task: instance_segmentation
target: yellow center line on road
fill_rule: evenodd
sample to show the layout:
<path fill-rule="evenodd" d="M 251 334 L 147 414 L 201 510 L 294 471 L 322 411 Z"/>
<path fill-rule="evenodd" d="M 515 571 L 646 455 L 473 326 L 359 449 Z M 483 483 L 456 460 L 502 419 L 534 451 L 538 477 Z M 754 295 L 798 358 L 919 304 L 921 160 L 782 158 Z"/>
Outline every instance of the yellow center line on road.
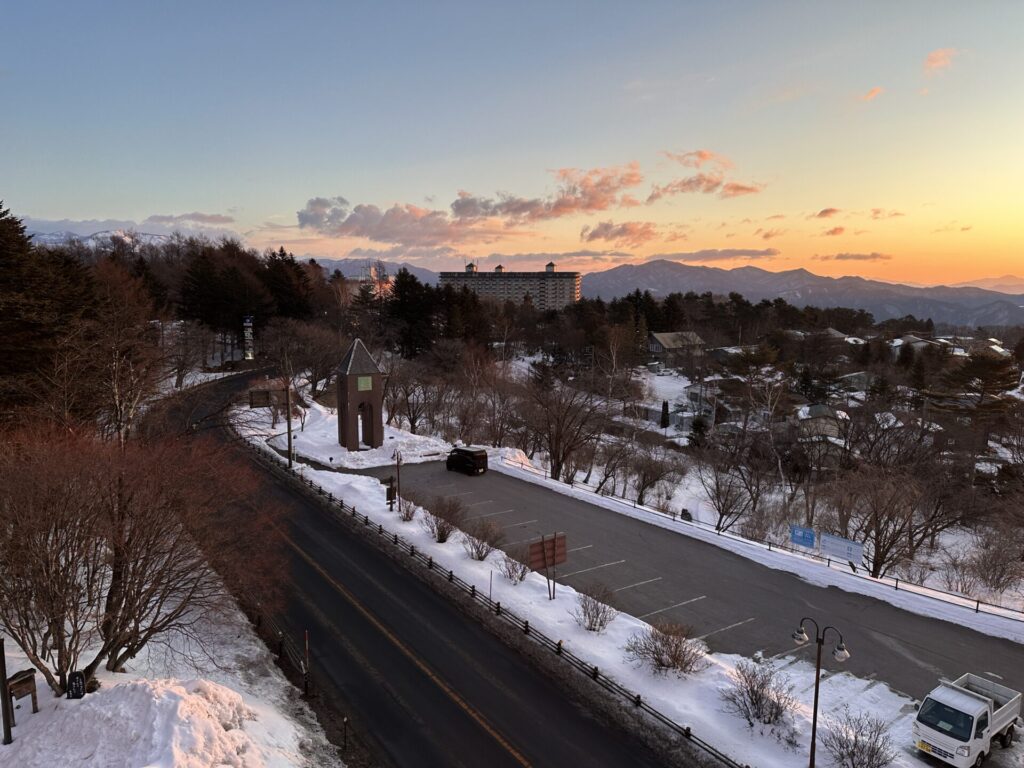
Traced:
<path fill-rule="evenodd" d="M 461 709 L 468 715 L 511 755 L 516 762 L 525 767 L 530 766 L 530 762 L 490 724 L 484 716 L 473 707 L 432 670 L 406 645 L 392 632 L 346 588 L 332 577 L 284 531 L 278 528 L 279 533 L 284 541 L 337 592 L 343 597 L 368 621 L 377 629 L 404 655 L 411 661 Z"/>

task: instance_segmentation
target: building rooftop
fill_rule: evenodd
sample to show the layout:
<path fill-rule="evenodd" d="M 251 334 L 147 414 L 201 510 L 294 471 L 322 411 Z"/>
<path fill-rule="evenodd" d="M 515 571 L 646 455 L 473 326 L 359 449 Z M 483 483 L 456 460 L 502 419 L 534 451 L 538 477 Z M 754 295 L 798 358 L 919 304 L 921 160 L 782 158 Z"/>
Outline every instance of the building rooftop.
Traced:
<path fill-rule="evenodd" d="M 365 375 L 382 374 L 383 372 L 370 354 L 361 340 L 356 337 L 352 342 L 337 369 L 338 373 L 344 375 Z"/>

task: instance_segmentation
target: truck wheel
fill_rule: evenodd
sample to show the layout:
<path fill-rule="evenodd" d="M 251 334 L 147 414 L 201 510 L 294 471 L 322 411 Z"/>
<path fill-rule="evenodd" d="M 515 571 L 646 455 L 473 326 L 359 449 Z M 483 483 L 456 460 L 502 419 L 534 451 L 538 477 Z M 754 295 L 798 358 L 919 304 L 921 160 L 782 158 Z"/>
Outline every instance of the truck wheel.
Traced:
<path fill-rule="evenodd" d="M 974 764 L 975 768 L 979 768 L 984 765 L 987 756 L 984 752 L 980 752 Z"/>
<path fill-rule="evenodd" d="M 1014 726 L 1011 724 L 1001 736 L 1001 744 L 1004 749 L 1008 749 L 1012 746 L 1014 738 Z"/>

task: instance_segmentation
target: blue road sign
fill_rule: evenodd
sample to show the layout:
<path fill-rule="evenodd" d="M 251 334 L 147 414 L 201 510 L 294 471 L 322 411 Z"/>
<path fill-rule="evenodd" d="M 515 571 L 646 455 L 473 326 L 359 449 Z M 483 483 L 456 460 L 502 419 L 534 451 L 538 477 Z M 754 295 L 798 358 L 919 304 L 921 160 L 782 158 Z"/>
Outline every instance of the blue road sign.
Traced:
<path fill-rule="evenodd" d="M 790 527 L 790 541 L 795 545 L 811 548 L 815 548 L 815 534 L 814 529 L 791 524 Z"/>

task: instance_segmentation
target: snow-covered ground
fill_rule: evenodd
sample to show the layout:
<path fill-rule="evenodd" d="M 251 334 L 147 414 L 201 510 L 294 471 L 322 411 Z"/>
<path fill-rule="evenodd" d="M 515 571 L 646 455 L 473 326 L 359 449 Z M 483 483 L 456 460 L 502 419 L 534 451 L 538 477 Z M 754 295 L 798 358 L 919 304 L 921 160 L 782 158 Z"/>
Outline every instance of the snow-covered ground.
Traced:
<path fill-rule="evenodd" d="M 637 372 L 637 378 L 649 394 L 648 400 L 653 404 L 659 404 L 665 401 L 669 402 L 670 406 L 687 402 L 685 389 L 692 383 L 687 377 L 673 370 L 667 370 L 659 374 L 655 374 L 641 367 Z"/>
<path fill-rule="evenodd" d="M 431 556 L 442 568 L 449 569 L 481 590 L 492 590 L 493 599 L 550 636 L 627 687 L 638 692 L 656 708 L 741 762 L 765 768 L 799 765 L 807 758 L 815 668 L 810 663 L 789 656 L 779 661 L 793 685 L 799 703 L 793 724 L 796 741 L 794 746 L 761 728 L 750 729 L 742 719 L 724 709 L 720 693 L 730 686 L 740 656 L 711 654 L 707 668 L 685 679 L 658 675 L 625 659 L 624 646 L 630 637 L 648 625 L 632 616 L 620 614 L 602 634 L 583 630 L 570 615 L 576 604 L 576 593 L 571 587 L 559 585 L 555 601 L 548 600 L 546 583 L 542 575 L 531 572 L 523 583 L 515 586 L 502 577 L 496 565 L 502 553 L 495 551 L 483 562 L 471 560 L 456 536 L 444 544 L 437 544 L 422 527 L 418 518 L 406 523 L 387 510 L 384 487 L 374 478 L 302 466 L 300 473 L 350 504 Z M 822 715 L 836 713 L 844 703 L 854 711 L 867 711 L 887 721 L 899 753 L 893 765 L 903 768 L 925 765 L 910 748 L 914 701 L 896 693 L 881 682 L 826 672 L 821 687 Z M 997 751 L 993 765 L 1024 767 L 1024 748 L 1001 754 Z M 260 440 L 253 441 L 271 455 L 281 459 Z"/>
<path fill-rule="evenodd" d="M 240 612 L 236 611 L 216 624 L 204 623 L 201 629 L 205 646 L 216 651 L 212 659 L 179 637 L 166 646 L 151 644 L 121 673 L 98 672 L 101 689 L 78 700 L 55 698 L 38 673 L 36 677 L 40 712 L 33 715 L 29 698 L 19 699 L 12 745 L 0 747 L 0 765 L 22 768 L 53 768 L 57 766 L 101 766 L 107 768 L 208 768 L 215 765 L 236 768 L 276 768 L 342 766 L 311 711 L 299 698 L 299 693 L 275 666 L 274 659 Z M 5 646 L 8 675 L 32 666 L 8 638 Z"/>
<path fill-rule="evenodd" d="M 315 402 L 310 402 L 304 427 L 297 418 L 293 419 L 293 448 L 297 456 L 308 458 L 325 465 L 353 469 L 361 469 L 395 464 L 395 451 L 400 451 L 403 463 L 418 463 L 438 460 L 448 455 L 451 445 L 434 437 L 417 435 L 385 425 L 383 446 L 351 453 L 338 444 L 338 419 L 335 412 Z M 246 412 L 245 427 L 247 434 L 268 437 L 271 445 L 283 451 L 287 451 L 286 425 L 279 420 L 277 427 L 272 429 L 269 409 L 264 408 Z"/>

